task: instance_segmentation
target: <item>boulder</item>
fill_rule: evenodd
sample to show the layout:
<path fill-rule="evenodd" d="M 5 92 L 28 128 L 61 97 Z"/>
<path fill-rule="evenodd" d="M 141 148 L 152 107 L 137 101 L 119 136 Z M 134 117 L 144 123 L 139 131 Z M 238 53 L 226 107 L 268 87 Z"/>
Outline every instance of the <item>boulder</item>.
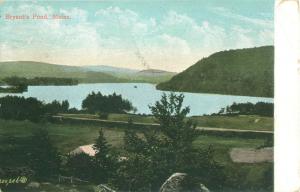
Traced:
<path fill-rule="evenodd" d="M 26 188 L 39 188 L 40 187 L 40 183 L 36 182 L 30 182 L 27 186 Z"/>
<path fill-rule="evenodd" d="M 96 192 L 117 192 L 106 185 L 102 184 L 98 185 L 94 190 Z"/>
<path fill-rule="evenodd" d="M 198 182 L 191 181 L 192 179 L 185 173 L 174 173 L 164 182 L 159 191 L 162 192 L 182 192 L 186 191 L 201 192 L 209 192 L 209 190 L 202 184 Z"/>

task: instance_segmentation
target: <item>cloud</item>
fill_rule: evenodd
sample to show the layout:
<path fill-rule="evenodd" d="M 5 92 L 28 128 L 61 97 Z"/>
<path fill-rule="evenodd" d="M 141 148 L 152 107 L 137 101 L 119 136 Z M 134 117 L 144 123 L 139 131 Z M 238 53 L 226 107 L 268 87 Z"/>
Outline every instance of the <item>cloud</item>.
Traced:
<path fill-rule="evenodd" d="M 99 9 L 93 13 L 80 8 L 60 8 L 56 10 L 52 7 L 33 4 L 20 4 L 16 6 L 8 6 L 1 12 L 10 13 L 17 13 L 21 14 L 31 12 L 42 14 L 60 14 L 69 15 L 72 19 L 68 21 L 52 20 L 38 21 L 38 26 L 36 21 L 12 22 L 2 21 L 0 31 L 4 38 L 0 38 L 1 60 L 34 60 L 73 65 L 83 65 L 100 64 L 143 69 L 143 59 L 152 68 L 157 68 L 168 70 L 181 71 L 194 63 L 198 60 L 214 52 L 226 49 L 250 47 L 267 44 L 273 40 L 272 29 L 267 27 L 252 27 L 268 24 L 269 20 L 256 19 L 240 16 L 235 19 L 249 23 L 249 25 L 220 25 L 207 20 L 197 20 L 186 13 L 182 13 L 171 10 L 166 11 L 159 18 L 154 15 L 150 16 L 142 16 L 136 11 L 115 6 Z M 223 8 L 217 8 L 220 14 L 232 18 L 237 15 Z"/>
<path fill-rule="evenodd" d="M 238 14 L 235 13 L 228 9 L 221 7 L 215 7 L 210 9 L 216 14 L 218 14 L 232 19 L 241 21 L 260 26 L 262 27 L 273 28 L 273 20 L 269 18 L 270 19 L 261 19 L 249 17 Z"/>

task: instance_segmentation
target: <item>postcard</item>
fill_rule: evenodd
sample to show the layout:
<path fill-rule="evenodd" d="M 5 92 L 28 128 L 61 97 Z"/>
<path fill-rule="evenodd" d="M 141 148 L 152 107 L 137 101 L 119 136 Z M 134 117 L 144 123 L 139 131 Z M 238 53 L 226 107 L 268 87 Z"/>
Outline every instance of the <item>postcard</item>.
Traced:
<path fill-rule="evenodd" d="M 68 191 L 92 192 L 109 191 L 145 191 L 174 192 L 185 191 L 248 192 L 253 191 L 270 192 L 274 190 L 274 91 L 274 62 L 274 0 L 190 0 L 184 1 L 174 0 L 97 0 L 93 1 L 69 0 L 50 1 L 46 0 L 20 1 L 0 0 L 0 188 L 0 192 L 31 191 L 63 192 Z M 280 92 L 291 95 L 284 87 Z"/>

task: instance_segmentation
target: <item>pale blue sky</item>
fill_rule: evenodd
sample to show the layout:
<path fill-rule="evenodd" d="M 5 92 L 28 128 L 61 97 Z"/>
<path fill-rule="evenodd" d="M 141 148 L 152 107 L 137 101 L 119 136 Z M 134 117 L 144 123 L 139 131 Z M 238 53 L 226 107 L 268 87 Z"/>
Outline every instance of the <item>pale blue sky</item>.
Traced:
<path fill-rule="evenodd" d="M 107 65 L 142 69 L 148 67 L 174 71 L 182 71 L 200 59 L 220 50 L 260 46 L 273 44 L 273 0 L 181 0 L 177 1 L 165 0 L 161 1 L 155 0 L 144 0 L 132 1 L 126 0 L 114 1 L 12 1 L 6 0 L 0 4 L 1 17 L 0 22 L 0 61 L 17 60 L 31 60 L 70 65 Z M 28 15 L 37 14 L 50 16 L 55 14 L 71 16 L 71 20 L 25 20 L 13 21 L 5 19 L 6 14 L 15 15 Z"/>

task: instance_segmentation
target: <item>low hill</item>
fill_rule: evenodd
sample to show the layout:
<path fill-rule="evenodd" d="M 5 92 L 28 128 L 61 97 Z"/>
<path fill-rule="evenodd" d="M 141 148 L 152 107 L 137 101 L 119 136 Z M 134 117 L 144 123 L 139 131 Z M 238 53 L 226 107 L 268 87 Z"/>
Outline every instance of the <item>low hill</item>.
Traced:
<path fill-rule="evenodd" d="M 100 72 L 96 72 L 86 71 L 79 67 L 52 64 L 39 62 L 27 61 L 15 61 L 11 62 L 0 62 L 0 79 L 7 77 L 15 76 L 28 78 L 41 77 L 46 77 L 67 78 L 71 78 L 78 79 L 82 83 L 110 82 L 120 82 L 124 80 L 105 73 Z"/>
<path fill-rule="evenodd" d="M 157 88 L 161 90 L 208 93 L 251 96 L 266 97 L 273 97 L 274 85 L 274 46 L 265 46 L 264 47 L 240 49 L 218 52 L 210 56 L 199 61 L 195 64 L 184 71 L 174 76 L 168 81 L 158 84 Z"/>
<path fill-rule="evenodd" d="M 137 71 L 139 70 L 125 68 L 117 67 L 108 66 L 104 65 L 95 65 L 91 66 L 88 66 L 82 67 L 88 71 L 98 72 L 102 72 L 116 74 L 122 73 L 127 74 L 131 74 L 139 72 Z"/>
<path fill-rule="evenodd" d="M 155 69 L 151 69 L 141 70 L 125 68 L 108 66 L 102 65 L 95 65 L 93 66 L 86 66 L 82 67 L 85 71 L 101 72 L 109 74 L 121 79 L 125 80 L 129 82 L 149 83 L 153 83 L 155 84 L 167 81 L 171 79 L 176 73 Z"/>
<path fill-rule="evenodd" d="M 154 69 L 145 69 L 147 70 L 142 70 L 138 72 L 138 75 L 154 76 L 163 76 L 167 75 L 171 76 L 170 75 L 172 76 L 176 74 L 177 73 L 162 70 Z"/>
<path fill-rule="evenodd" d="M 0 62 L 0 81 L 4 78 L 13 76 L 29 78 L 42 77 L 68 78 L 78 79 L 79 83 L 107 83 L 130 82 L 153 83 L 158 83 L 170 80 L 175 73 L 167 72 L 162 72 L 158 73 L 157 71 L 151 73 L 147 71 L 142 73 L 138 70 L 99 65 L 97 66 L 86 66 L 80 67 L 74 66 L 60 65 L 40 62 L 28 61 L 13 61 L 9 62 Z"/>

